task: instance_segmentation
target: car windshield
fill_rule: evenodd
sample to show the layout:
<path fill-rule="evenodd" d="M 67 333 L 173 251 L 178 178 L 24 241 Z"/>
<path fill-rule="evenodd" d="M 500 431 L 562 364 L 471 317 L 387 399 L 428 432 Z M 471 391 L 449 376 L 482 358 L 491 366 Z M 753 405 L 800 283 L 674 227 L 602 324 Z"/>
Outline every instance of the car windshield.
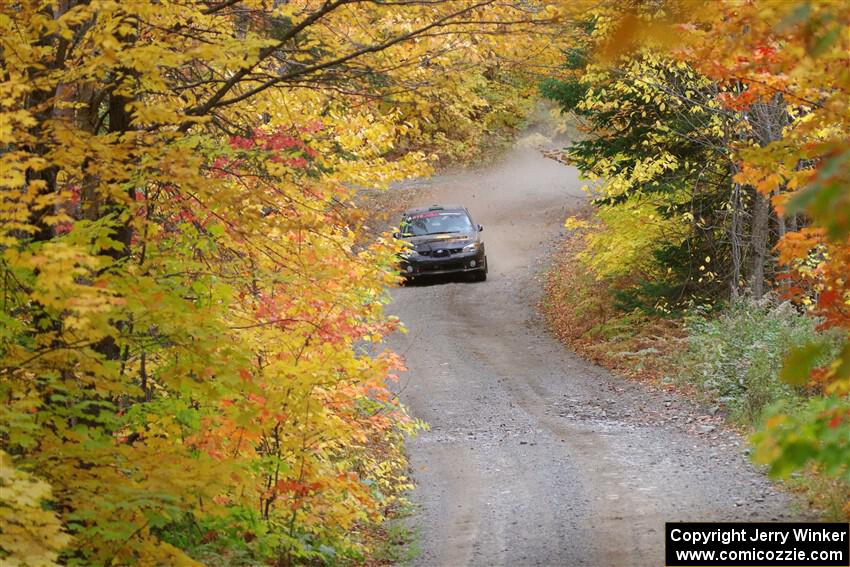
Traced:
<path fill-rule="evenodd" d="M 400 225 L 401 234 L 405 237 L 464 232 L 472 231 L 472 224 L 467 214 L 462 211 L 429 211 L 422 213 L 418 213 L 405 216 Z"/>

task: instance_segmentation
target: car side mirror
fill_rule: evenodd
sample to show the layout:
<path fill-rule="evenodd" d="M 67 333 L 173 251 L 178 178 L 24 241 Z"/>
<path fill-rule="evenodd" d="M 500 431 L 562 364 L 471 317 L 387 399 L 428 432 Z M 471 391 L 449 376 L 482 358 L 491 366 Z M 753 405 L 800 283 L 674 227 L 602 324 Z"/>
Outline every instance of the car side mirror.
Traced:
<path fill-rule="evenodd" d="M 477 227 L 479 232 L 483 231 L 483 226 L 480 224 L 478 224 Z"/>

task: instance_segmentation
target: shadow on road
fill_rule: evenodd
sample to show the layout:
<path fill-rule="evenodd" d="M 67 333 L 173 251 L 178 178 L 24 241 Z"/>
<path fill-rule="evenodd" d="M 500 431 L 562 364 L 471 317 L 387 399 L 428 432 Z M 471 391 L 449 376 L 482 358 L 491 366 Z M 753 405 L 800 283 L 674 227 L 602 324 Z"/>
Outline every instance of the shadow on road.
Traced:
<path fill-rule="evenodd" d="M 427 287 L 451 283 L 482 284 L 486 282 L 475 281 L 473 274 L 465 273 L 458 273 L 456 274 L 446 274 L 436 275 L 418 276 L 412 281 L 406 281 L 402 287 Z"/>

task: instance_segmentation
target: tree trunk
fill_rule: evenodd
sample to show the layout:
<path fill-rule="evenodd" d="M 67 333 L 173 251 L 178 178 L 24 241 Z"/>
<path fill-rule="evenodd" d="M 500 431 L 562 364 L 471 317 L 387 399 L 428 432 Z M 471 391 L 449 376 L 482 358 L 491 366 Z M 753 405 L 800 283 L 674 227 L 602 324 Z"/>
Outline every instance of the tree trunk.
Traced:
<path fill-rule="evenodd" d="M 768 259 L 768 251 L 770 247 L 770 221 L 772 214 L 772 207 L 769 197 L 753 189 L 752 193 L 753 199 L 750 239 L 750 246 L 752 254 L 750 265 L 749 290 L 754 299 L 760 299 L 765 293 L 765 264 Z M 770 101 L 756 103 L 751 106 L 747 114 L 754 138 L 759 145 L 764 147 L 782 138 L 783 129 L 790 122 L 782 94 L 777 94 Z M 784 232 L 784 219 L 779 229 Z"/>
<path fill-rule="evenodd" d="M 742 253 L 744 203 L 742 197 L 742 186 L 733 179 L 739 171 L 736 160 L 729 160 L 729 178 L 733 180 L 730 203 L 732 213 L 729 225 L 729 239 L 732 264 L 730 282 L 730 298 L 735 301 L 740 295 L 740 290 L 743 258 Z M 729 135 L 727 131 L 727 148 Z"/>
<path fill-rule="evenodd" d="M 768 198 L 757 191 L 753 191 L 753 209 L 751 231 L 751 258 L 749 291 L 754 299 L 759 299 L 764 295 L 765 281 L 765 264 L 768 248 L 770 212 L 771 207 Z"/>

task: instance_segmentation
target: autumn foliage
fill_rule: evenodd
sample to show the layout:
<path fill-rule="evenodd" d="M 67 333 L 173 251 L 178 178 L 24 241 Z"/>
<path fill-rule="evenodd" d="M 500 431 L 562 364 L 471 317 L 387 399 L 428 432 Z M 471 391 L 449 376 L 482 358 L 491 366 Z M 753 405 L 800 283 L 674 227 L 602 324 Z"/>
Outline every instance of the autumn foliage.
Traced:
<path fill-rule="evenodd" d="M 695 2 L 674 0 L 660 3 L 598 3 L 590 7 L 582 23 L 572 28 L 572 45 L 562 70 L 544 83 L 542 91 L 581 121 L 585 136 L 559 156 L 602 182 L 592 190 L 602 228 L 587 238 L 584 262 L 600 280 L 610 281 L 622 307 L 669 315 L 734 302 L 760 300 L 766 295 L 793 303 L 799 313 L 814 317 L 820 329 L 850 329 L 850 111 L 850 10 L 845 2 L 772 0 Z M 757 459 L 782 476 L 808 466 L 850 482 L 850 342 L 837 352 L 815 339 L 789 349 L 780 376 L 767 376 L 812 395 L 804 404 L 771 408 L 755 440 Z"/>
<path fill-rule="evenodd" d="M 678 24 L 688 39 L 673 54 L 696 62 L 706 76 L 738 88 L 723 101 L 727 107 L 756 115 L 767 104 L 784 104 L 782 117 L 770 124 L 774 131 L 762 136 L 754 123 L 755 141 L 734 144 L 740 167 L 733 180 L 752 187 L 770 202 L 780 221 L 776 262 L 785 272 L 777 275 L 774 285 L 778 292 L 820 318 L 822 325 L 848 328 L 850 254 L 850 182 L 848 93 L 850 89 L 850 12 L 842 2 L 764 2 L 708 4 L 706 12 L 689 12 L 687 22 Z M 788 414 L 779 408 L 756 439 L 759 460 L 770 463 L 774 472 L 787 473 L 814 461 L 824 472 L 850 480 L 850 343 L 825 366 L 817 365 L 825 347 L 815 343 L 798 346 L 788 354 L 781 378 L 792 384 L 812 384 L 820 392 L 805 407 Z M 791 217 L 799 221 L 790 227 L 784 222 Z"/>
<path fill-rule="evenodd" d="M 385 187 L 390 181 L 429 171 L 430 155 L 452 144 L 476 145 L 483 128 L 449 133 L 437 117 L 453 116 L 453 124 L 473 124 L 493 110 L 483 97 L 474 108 L 460 104 L 475 85 L 500 90 L 499 54 L 521 63 L 526 48 L 502 40 L 513 28 L 547 23 L 554 14 L 489 2 L 223 1 L 204 2 L 5 1 L 0 9 L 0 287 L 0 444 L 2 448 L 0 561 L 7 565 L 212 564 L 288 564 L 364 558 L 362 530 L 380 521 L 407 484 L 401 436 L 416 428 L 389 388 L 402 360 L 378 345 L 400 322 L 383 314 L 387 286 L 394 284 L 397 246 L 391 237 L 365 238 L 365 216 L 351 202 L 353 187 Z M 452 70 L 471 63 L 476 67 L 464 74 Z"/>

